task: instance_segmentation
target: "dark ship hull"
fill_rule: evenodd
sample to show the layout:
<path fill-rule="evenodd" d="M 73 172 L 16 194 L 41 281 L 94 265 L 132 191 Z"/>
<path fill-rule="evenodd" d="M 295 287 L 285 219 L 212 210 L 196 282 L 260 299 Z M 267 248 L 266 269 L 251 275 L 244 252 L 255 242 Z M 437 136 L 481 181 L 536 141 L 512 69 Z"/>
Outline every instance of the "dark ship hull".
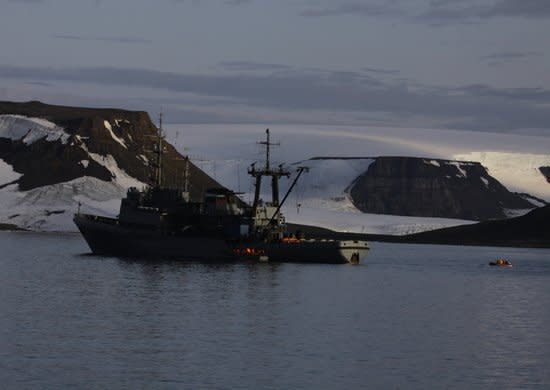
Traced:
<path fill-rule="evenodd" d="M 134 226 L 122 226 L 117 219 L 101 217 L 84 214 L 76 214 L 73 219 L 93 253 L 100 255 L 111 255 L 123 257 L 164 258 L 172 258 L 207 261 L 230 261 L 234 259 L 231 249 L 223 239 L 217 237 L 193 236 L 177 236 L 156 230 Z"/>
<path fill-rule="evenodd" d="M 178 235 L 142 227 L 121 225 L 117 219 L 84 214 L 75 214 L 74 221 L 94 254 L 125 257 L 157 259 L 172 259 L 211 262 L 229 262 L 246 260 L 275 262 L 350 263 L 360 263 L 367 254 L 369 249 L 365 242 L 357 241 L 325 240 L 301 240 L 295 239 L 276 242 L 269 242 L 245 240 L 232 240 L 219 236 L 193 235 Z"/>

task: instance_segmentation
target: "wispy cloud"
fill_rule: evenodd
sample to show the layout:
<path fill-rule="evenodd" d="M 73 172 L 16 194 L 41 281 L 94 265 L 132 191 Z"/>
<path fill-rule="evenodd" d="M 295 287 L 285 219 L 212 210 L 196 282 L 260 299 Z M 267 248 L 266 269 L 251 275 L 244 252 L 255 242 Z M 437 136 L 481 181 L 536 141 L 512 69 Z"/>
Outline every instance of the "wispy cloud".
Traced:
<path fill-rule="evenodd" d="M 251 2 L 251 0 L 225 0 L 225 4 L 232 5 L 242 5 L 247 4 Z"/>
<path fill-rule="evenodd" d="M 27 3 L 31 4 L 36 3 L 41 3 L 44 1 L 42 0 L 7 0 L 7 2 L 14 3 Z"/>
<path fill-rule="evenodd" d="M 99 67 L 73 68 L 53 68 L 41 67 L 23 68 L 0 64 L 0 74 L 5 78 L 20 80 L 61 81 L 96 84 L 110 87 L 114 85 L 130 87 L 142 87 L 168 91 L 173 94 L 184 94 L 198 97 L 202 106 L 208 105 L 208 99 L 217 100 L 214 112 L 231 112 L 231 107 L 249 107 L 249 111 L 270 110 L 284 116 L 294 112 L 309 112 L 309 120 L 313 122 L 328 112 L 344 114 L 349 117 L 371 116 L 388 117 L 407 126 L 418 125 L 419 120 L 435 123 L 441 126 L 459 126 L 471 129 L 480 129 L 497 131 L 532 128 L 543 129 L 550 133 L 550 111 L 546 108 L 550 102 L 550 90 L 539 88 L 495 88 L 484 85 L 470 85 L 459 88 L 436 87 L 432 88 L 422 88 L 406 82 L 388 82 L 364 76 L 361 72 L 339 72 L 335 71 L 317 72 L 296 69 L 292 72 L 274 72 L 270 74 L 242 73 L 220 75 L 188 74 L 161 72 L 152 70 Z"/>
<path fill-rule="evenodd" d="M 313 6 L 301 12 L 301 16 L 312 17 L 336 16 L 349 15 L 372 16 L 388 16 L 403 15 L 404 11 L 399 7 L 394 4 L 394 2 L 384 2 L 380 3 L 371 1 L 367 3 L 361 3 L 357 2 L 326 6 Z"/>
<path fill-rule="evenodd" d="M 491 66 L 497 66 L 514 62 L 520 61 L 531 58 L 536 57 L 542 57 L 544 53 L 536 51 L 503 51 L 489 54 L 481 57 L 481 60 L 485 62 Z"/>
<path fill-rule="evenodd" d="M 46 87 L 50 87 L 51 85 L 51 83 L 38 81 L 29 81 L 25 84 L 36 86 Z"/>
<path fill-rule="evenodd" d="M 365 67 L 361 69 L 366 72 L 376 73 L 380 74 L 393 75 L 399 74 L 400 72 L 399 70 L 389 69 L 372 68 L 368 67 Z"/>
<path fill-rule="evenodd" d="M 116 36 L 112 37 L 104 36 L 90 36 L 74 35 L 62 34 L 52 35 L 53 38 L 58 39 L 66 40 L 83 41 L 89 41 L 108 42 L 112 43 L 135 44 L 149 44 L 153 42 L 150 40 L 136 37 Z"/>
<path fill-rule="evenodd" d="M 462 24 L 477 23 L 495 18 L 524 18 L 539 19 L 550 18 L 550 1 L 546 0 L 413 0 L 392 0 L 388 1 L 376 0 L 365 0 L 361 1 L 347 1 L 337 4 L 318 1 L 309 2 L 307 8 L 301 12 L 301 16 L 312 17 L 351 16 L 400 18 L 412 21 L 438 26 L 461 23 Z"/>
<path fill-rule="evenodd" d="M 513 18 L 524 18 L 541 19 L 550 17 L 550 2 L 547 0 L 506 0 L 474 1 L 470 0 L 462 1 L 434 0 L 430 2 L 428 9 L 419 15 L 420 19 L 440 24 L 457 23 L 466 23 L 504 17 Z"/>
<path fill-rule="evenodd" d="M 498 52 L 489 54 L 482 57 L 482 59 L 489 60 L 512 60 L 525 58 L 530 57 L 539 57 L 543 55 L 543 52 L 533 51 L 527 51 L 523 52 L 515 51 L 506 51 L 502 52 Z"/>
<path fill-rule="evenodd" d="M 220 63 L 221 67 L 227 70 L 240 71 L 283 71 L 293 69 L 289 65 L 279 64 L 262 63 L 247 61 L 225 61 Z"/>

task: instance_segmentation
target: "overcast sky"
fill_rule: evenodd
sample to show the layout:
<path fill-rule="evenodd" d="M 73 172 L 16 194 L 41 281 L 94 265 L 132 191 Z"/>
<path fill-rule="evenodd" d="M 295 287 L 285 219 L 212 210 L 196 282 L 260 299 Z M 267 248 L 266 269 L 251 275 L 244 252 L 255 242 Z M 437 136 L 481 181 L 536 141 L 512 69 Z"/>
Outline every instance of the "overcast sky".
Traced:
<path fill-rule="evenodd" d="M 145 110 L 155 117 L 162 108 L 170 122 L 209 123 L 295 123 L 444 128 L 550 135 L 550 0 L 137 0 L 0 0 L 0 100 L 41 100 L 49 103 L 116 107 Z"/>

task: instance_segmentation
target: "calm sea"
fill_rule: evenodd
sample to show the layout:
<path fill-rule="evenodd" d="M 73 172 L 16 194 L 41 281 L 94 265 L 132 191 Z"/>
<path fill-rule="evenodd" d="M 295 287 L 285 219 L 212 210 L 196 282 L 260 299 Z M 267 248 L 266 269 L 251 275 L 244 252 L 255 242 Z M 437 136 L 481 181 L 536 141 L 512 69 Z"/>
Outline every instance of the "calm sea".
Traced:
<path fill-rule="evenodd" d="M 85 242 L 77 235 L 58 235 L 0 232 L 0 388 L 5 389 L 247 389 L 475 389 L 550 389 L 550 250 L 383 244 L 374 242 L 367 261 L 361 265 L 269 264 L 206 264 L 166 261 L 156 263 L 91 256 Z M 515 263 L 511 270 L 489 267 L 487 262 L 503 256 Z"/>

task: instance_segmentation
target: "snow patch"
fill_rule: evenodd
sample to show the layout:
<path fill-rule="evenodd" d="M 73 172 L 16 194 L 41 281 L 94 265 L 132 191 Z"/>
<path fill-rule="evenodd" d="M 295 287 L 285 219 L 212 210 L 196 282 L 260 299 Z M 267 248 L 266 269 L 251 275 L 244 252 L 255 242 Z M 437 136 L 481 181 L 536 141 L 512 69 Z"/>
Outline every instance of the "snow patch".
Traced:
<path fill-rule="evenodd" d="M 545 203 L 531 197 L 525 196 L 523 196 L 524 199 L 528 201 L 536 207 L 543 207 L 547 205 L 547 203 Z"/>
<path fill-rule="evenodd" d="M 124 188 L 134 187 L 139 188 L 143 188 L 145 184 L 132 177 L 119 167 L 116 161 L 112 155 L 103 156 L 99 154 L 88 152 L 89 156 L 95 161 L 110 171 L 113 177 L 115 183 Z"/>
<path fill-rule="evenodd" d="M 12 166 L 4 161 L 5 160 L 0 159 L 0 186 L 10 183 L 20 178 L 22 175 L 14 171 Z"/>
<path fill-rule="evenodd" d="M 528 209 L 503 209 L 503 211 L 507 218 L 512 218 L 522 216 L 533 210 L 532 208 Z"/>
<path fill-rule="evenodd" d="M 473 152 L 466 154 L 458 154 L 453 156 L 453 158 L 480 162 L 487 169 L 491 176 L 495 178 L 504 185 L 511 191 L 523 193 L 527 193 L 550 202 L 550 185 L 538 168 L 542 166 L 550 166 L 550 155 L 543 154 L 514 153 L 491 151 L 493 152 Z"/>
<path fill-rule="evenodd" d="M 110 134 L 113 139 L 122 146 L 127 149 L 127 146 L 124 140 L 116 135 L 113 131 L 110 122 L 106 120 L 104 120 L 104 124 L 105 128 L 109 131 Z"/>
<path fill-rule="evenodd" d="M 481 180 L 488 189 L 489 187 L 489 183 L 488 179 L 484 178 L 485 177 L 480 177 Z"/>
<path fill-rule="evenodd" d="M 445 164 L 455 166 L 459 172 L 459 174 L 456 174 L 456 177 L 462 177 L 467 178 L 467 172 L 462 168 L 461 163 L 454 161 L 452 162 L 448 162 Z"/>
<path fill-rule="evenodd" d="M 120 123 L 130 124 L 130 121 L 125 119 L 114 119 L 116 127 L 120 127 Z"/>
<path fill-rule="evenodd" d="M 15 224 L 23 228 L 38 231 L 77 231 L 76 227 L 72 221 L 73 214 L 78 210 L 78 202 L 82 204 L 81 208 L 82 212 L 113 216 L 117 215 L 120 205 L 120 200 L 125 194 L 127 189 L 114 182 L 105 182 L 92 177 L 82 177 L 72 181 L 46 186 L 23 192 L 18 191 L 17 185 L 13 185 L 0 189 L 0 196 L 3 206 L 0 210 L 0 222 Z"/>
<path fill-rule="evenodd" d="M 365 214 L 360 212 L 352 213 L 344 211 L 330 210 L 318 208 L 303 207 L 298 210 L 293 206 L 283 207 L 283 212 L 288 222 L 310 225 L 321 226 L 335 231 L 360 233 L 377 234 L 405 235 L 430 230 L 459 225 L 476 223 L 476 221 L 461 220 L 457 219 L 413 217 L 375 214 Z"/>
<path fill-rule="evenodd" d="M 440 167 L 440 163 L 438 161 L 434 160 L 424 160 L 424 163 L 427 164 L 432 165 L 438 167 Z"/>
<path fill-rule="evenodd" d="M 89 164 L 89 160 L 81 160 L 80 163 L 84 168 L 87 168 Z"/>
<path fill-rule="evenodd" d="M 6 138 L 14 140 L 22 140 L 27 146 L 39 140 L 44 139 L 49 142 L 60 141 L 64 144 L 66 144 L 70 136 L 64 129 L 51 122 L 44 119 L 29 117 L 18 115 L 0 115 L 0 138 Z"/>

